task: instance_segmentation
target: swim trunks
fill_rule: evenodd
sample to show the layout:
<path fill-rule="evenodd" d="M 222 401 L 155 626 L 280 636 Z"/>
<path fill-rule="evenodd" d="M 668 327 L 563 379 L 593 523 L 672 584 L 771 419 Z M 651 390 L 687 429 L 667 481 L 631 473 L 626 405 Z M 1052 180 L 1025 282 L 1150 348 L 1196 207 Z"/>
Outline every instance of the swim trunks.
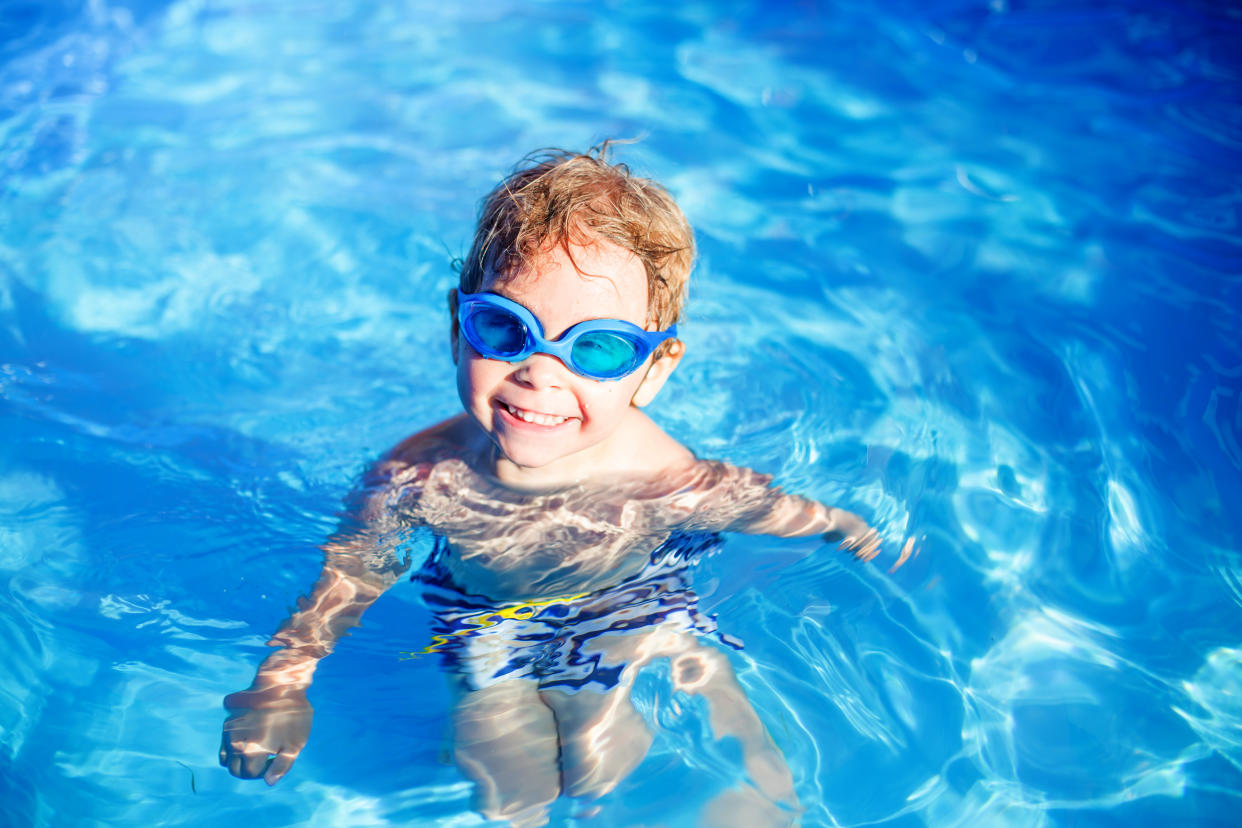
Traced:
<path fill-rule="evenodd" d="M 413 577 L 424 584 L 424 599 L 434 614 L 433 643 L 424 652 L 440 652 L 447 669 L 461 678 L 469 690 L 478 690 L 513 678 L 536 681 L 540 687 L 573 692 L 589 687 L 602 692 L 615 687 L 626 664 L 607 657 L 608 639 L 660 626 L 687 633 L 708 634 L 737 649 L 741 644 L 716 633 L 716 621 L 697 610 L 698 598 L 689 586 L 689 569 L 721 545 L 720 535 L 712 533 L 674 533 L 652 552 L 649 562 L 636 574 L 615 585 L 583 595 L 501 604 L 460 591 L 451 581 L 443 560 L 453 552 L 441 537 L 423 569 Z"/>

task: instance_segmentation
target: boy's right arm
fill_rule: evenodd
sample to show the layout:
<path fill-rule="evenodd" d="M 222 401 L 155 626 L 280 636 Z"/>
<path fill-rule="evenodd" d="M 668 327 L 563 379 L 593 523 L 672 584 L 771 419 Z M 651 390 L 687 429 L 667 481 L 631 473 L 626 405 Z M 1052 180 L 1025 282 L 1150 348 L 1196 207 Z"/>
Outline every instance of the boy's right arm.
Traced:
<path fill-rule="evenodd" d="M 323 568 L 309 596 L 299 599 L 297 610 L 285 621 L 267 644 L 278 648 L 261 662 L 250 688 L 226 696 L 224 703 L 229 715 L 224 727 L 219 762 L 239 778 L 263 778 L 271 786 L 289 770 L 309 737 L 313 710 L 305 696 L 318 662 L 332 651 L 337 641 L 359 623 L 361 615 L 409 567 L 409 561 L 400 562 L 393 551 L 394 537 L 383 529 L 386 500 L 393 488 L 388 484 L 371 489 L 358 512 L 360 525 L 355 531 L 339 533 L 322 546 L 325 556 Z"/>

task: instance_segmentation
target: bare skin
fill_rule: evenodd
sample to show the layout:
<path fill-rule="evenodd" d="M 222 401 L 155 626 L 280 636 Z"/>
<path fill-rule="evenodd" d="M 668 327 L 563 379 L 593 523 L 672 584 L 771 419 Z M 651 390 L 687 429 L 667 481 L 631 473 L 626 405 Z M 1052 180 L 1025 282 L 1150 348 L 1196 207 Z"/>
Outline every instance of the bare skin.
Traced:
<path fill-rule="evenodd" d="M 277 648 L 260 666 L 251 688 L 229 696 L 220 760 L 236 776 L 276 782 L 289 770 L 309 735 L 312 711 L 305 697 L 316 665 L 406 567 L 391 553 L 403 527 L 427 526 L 445 540 L 452 553 L 443 560 L 449 579 L 464 592 L 504 605 L 593 594 L 640 572 L 656 547 L 673 532 L 746 532 L 790 537 L 823 536 L 868 561 L 878 552 L 877 535 L 856 515 L 774 489 L 769 478 L 744 468 L 697 459 L 656 425 L 639 407 L 654 397 L 682 356 L 679 342 L 626 379 L 606 383 L 583 378 L 546 353 L 513 363 L 481 358 L 454 331 L 453 344 L 464 413 L 415 435 L 396 447 L 372 469 L 354 509 L 353 526 L 325 544 L 326 563 L 310 595 L 268 643 Z M 795 821 L 797 804 L 788 767 L 749 703 L 724 654 L 670 621 L 593 639 L 597 657 L 619 669 L 615 686 L 567 692 L 550 676 L 494 681 L 478 687 L 463 679 L 453 715 L 457 765 L 476 785 L 478 811 L 517 826 L 544 825 L 547 805 L 559 796 L 598 797 L 615 788 L 644 758 L 653 738 L 629 698 L 638 671 L 660 658 L 669 660 L 675 690 L 705 700 L 713 737 L 737 739 L 751 786 L 730 793 L 703 816 L 712 824 L 787 825 Z M 646 324 L 646 275 L 631 253 L 599 241 L 567 252 L 551 248 L 527 270 L 487 286 L 532 310 L 551 339 L 583 319 L 608 318 Z"/>
<path fill-rule="evenodd" d="M 677 528 L 825 537 L 867 561 L 878 552 L 876 534 L 854 515 L 770 488 L 767 478 L 744 469 L 701 461 L 664 471 L 653 481 L 630 477 L 611 487 L 579 487 L 547 494 L 513 493 L 474 472 L 455 448 L 471 428 L 462 415 L 406 441 L 373 470 L 370 493 L 363 499 L 359 522 L 372 528 L 338 538 L 326 545 L 326 564 L 312 592 L 269 643 L 278 648 L 262 664 L 250 689 L 230 695 L 220 761 L 236 776 L 276 782 L 289 770 L 309 735 L 312 711 L 306 697 L 316 665 L 404 569 L 384 544 L 399 525 L 424 522 L 446 537 L 456 553 L 449 561 L 455 579 L 500 602 L 579 594 L 600 588 L 640 569 L 660 537 Z M 520 679 L 476 691 L 462 690 L 454 713 L 456 758 L 463 772 L 477 783 L 479 812 L 518 825 L 539 825 L 547 805 L 561 794 L 596 798 L 613 789 L 645 756 L 652 737 L 628 700 L 633 679 L 644 666 L 663 657 L 671 660 L 676 688 L 705 698 L 712 713 L 712 734 L 739 740 L 754 787 L 746 806 L 717 807 L 719 814 L 763 812 L 773 826 L 793 817 L 795 802 L 788 770 L 740 688 L 724 655 L 687 634 L 655 628 L 605 639 L 608 661 L 627 665 L 617 686 L 606 693 L 569 693 Z"/>

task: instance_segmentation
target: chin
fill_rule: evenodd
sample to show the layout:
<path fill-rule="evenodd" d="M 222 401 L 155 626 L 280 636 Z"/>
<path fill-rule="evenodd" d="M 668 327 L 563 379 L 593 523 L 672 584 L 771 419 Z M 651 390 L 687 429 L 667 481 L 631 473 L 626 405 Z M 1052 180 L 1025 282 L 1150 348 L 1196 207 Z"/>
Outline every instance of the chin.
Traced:
<path fill-rule="evenodd" d="M 508 461 L 523 469 L 535 470 L 542 469 L 555 464 L 566 456 L 559 452 L 540 450 L 533 447 L 517 446 L 507 446 L 501 443 L 500 448 L 501 452 Z"/>
<path fill-rule="evenodd" d="M 575 467 L 589 465 L 590 446 L 576 445 L 568 451 L 562 441 L 548 441 L 524 439 L 515 439 L 510 435 L 499 435 L 496 444 L 502 455 L 515 466 L 525 471 L 538 472 L 542 471 L 561 476 L 576 476 Z"/>

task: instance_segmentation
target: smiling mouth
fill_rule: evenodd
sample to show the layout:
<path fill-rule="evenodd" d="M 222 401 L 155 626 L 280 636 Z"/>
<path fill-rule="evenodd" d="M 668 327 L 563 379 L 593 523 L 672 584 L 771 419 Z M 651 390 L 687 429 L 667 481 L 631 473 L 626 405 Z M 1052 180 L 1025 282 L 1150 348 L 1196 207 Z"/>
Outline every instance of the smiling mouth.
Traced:
<path fill-rule="evenodd" d="M 515 418 L 530 424 L 550 427 L 559 425 L 572 418 L 530 411 L 516 407 L 504 402 L 500 402 L 500 407 Z"/>

